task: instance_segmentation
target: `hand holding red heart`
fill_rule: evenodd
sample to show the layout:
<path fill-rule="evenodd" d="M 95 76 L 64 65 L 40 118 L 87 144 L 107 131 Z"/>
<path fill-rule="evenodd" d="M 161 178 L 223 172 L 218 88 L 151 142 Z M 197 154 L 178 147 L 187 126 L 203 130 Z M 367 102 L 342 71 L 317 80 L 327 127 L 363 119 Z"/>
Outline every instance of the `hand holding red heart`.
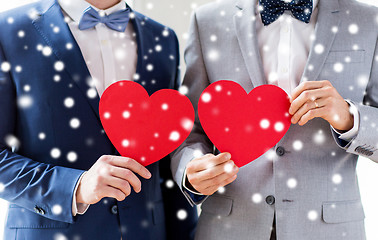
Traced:
<path fill-rule="evenodd" d="M 345 132 L 349 130 L 353 127 L 353 116 L 350 112 L 348 103 L 340 95 L 330 82 L 325 80 L 326 81 L 307 81 L 300 84 L 293 92 L 290 100 L 291 104 L 289 111 L 292 116 L 291 121 L 294 124 L 305 125 L 310 120 L 317 117 L 322 118 L 330 123 L 336 130 Z"/>
<path fill-rule="evenodd" d="M 210 195 L 219 189 L 235 180 L 238 169 L 259 157 L 274 146 L 285 134 L 290 127 L 290 123 L 303 125 L 315 117 L 320 117 L 326 120 L 336 129 L 340 131 L 349 131 L 353 126 L 353 116 L 350 112 L 348 104 L 338 93 L 329 81 L 308 81 L 301 84 L 293 91 L 290 103 L 286 93 L 280 88 L 270 85 L 265 85 L 257 87 L 247 94 L 243 88 L 235 82 L 222 80 L 212 84 L 205 89 L 200 98 L 198 109 L 201 125 L 210 139 L 222 153 L 216 156 L 209 154 L 191 161 L 187 166 L 187 179 L 194 189 L 203 194 Z M 93 203 L 105 196 L 112 196 L 118 199 L 123 199 L 130 193 L 132 185 L 136 192 L 140 191 L 140 182 L 133 172 L 147 178 L 146 172 L 141 167 L 159 160 L 178 146 L 189 134 L 193 124 L 194 115 L 192 106 L 187 98 L 172 90 L 161 90 L 149 97 L 143 87 L 130 81 L 122 81 L 109 87 L 102 97 L 100 104 L 100 116 L 107 134 L 122 155 L 136 159 L 139 163 L 127 158 L 111 158 L 107 160 L 100 159 L 82 179 L 87 189 L 79 187 L 78 196 L 78 202 Z M 110 184 L 101 187 L 100 179 Z M 98 194 L 83 194 L 89 190 Z M 115 179 L 113 186 L 108 179 Z M 109 169 L 105 173 L 99 169 Z"/>
<path fill-rule="evenodd" d="M 208 154 L 198 158 L 193 159 L 192 161 L 188 163 L 186 170 L 187 175 L 187 179 L 190 183 L 193 188 L 200 193 L 206 195 L 211 195 L 215 192 L 220 188 L 232 182 L 237 178 L 237 174 L 239 169 L 231 159 L 231 155 L 228 153 L 222 153 L 216 156 L 212 154 Z"/>
<path fill-rule="evenodd" d="M 288 111 L 290 104 L 289 97 L 285 91 L 278 87 L 273 85 L 264 85 L 256 87 L 251 91 L 248 94 L 243 87 L 236 82 L 226 80 L 222 80 L 211 84 L 204 90 L 198 103 L 198 114 L 202 128 L 211 141 L 217 148 L 221 152 L 228 152 L 232 155 L 232 159 L 239 168 L 248 164 L 262 155 L 277 144 L 289 129 L 290 125 L 290 115 Z"/>

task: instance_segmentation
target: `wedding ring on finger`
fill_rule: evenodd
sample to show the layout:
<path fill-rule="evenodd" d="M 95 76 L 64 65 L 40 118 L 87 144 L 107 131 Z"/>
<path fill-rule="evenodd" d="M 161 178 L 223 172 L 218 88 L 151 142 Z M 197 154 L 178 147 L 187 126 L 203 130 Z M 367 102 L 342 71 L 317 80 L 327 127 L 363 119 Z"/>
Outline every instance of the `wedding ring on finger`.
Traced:
<path fill-rule="evenodd" d="M 319 105 L 316 101 L 316 100 L 313 101 L 315 105 L 315 108 L 318 108 L 319 106 Z"/>

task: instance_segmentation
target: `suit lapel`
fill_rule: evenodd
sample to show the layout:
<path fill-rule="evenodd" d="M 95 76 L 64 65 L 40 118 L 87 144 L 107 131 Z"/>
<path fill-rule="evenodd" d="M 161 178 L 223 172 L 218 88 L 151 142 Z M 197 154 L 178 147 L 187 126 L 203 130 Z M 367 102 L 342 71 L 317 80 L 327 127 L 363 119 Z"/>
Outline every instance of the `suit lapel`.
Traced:
<path fill-rule="evenodd" d="M 324 0 L 319 2 L 318 20 L 315 29 L 315 34 L 316 38 L 310 51 L 306 67 L 301 79 L 301 82 L 309 80 L 317 80 L 318 77 L 325 62 L 334 40 L 336 34 L 332 29 L 337 29 L 340 23 L 339 8 L 339 4 L 338 0 Z M 242 0 L 236 5 L 239 10 L 234 16 L 234 21 L 237 37 L 242 54 L 245 63 L 250 77 L 254 87 L 267 83 L 265 77 L 262 64 L 261 56 L 259 51 L 256 27 L 254 19 L 256 8 L 256 0 L 243 1 Z M 314 46 L 317 46 L 324 49 L 320 55 Z"/>
<path fill-rule="evenodd" d="M 318 78 L 329 53 L 332 45 L 334 41 L 340 22 L 339 9 L 339 4 L 338 0 L 323 0 L 319 2 L 318 10 L 319 9 L 315 31 L 315 40 L 310 51 L 309 57 L 303 74 L 300 82 L 307 81 L 311 81 L 318 80 Z"/>
<path fill-rule="evenodd" d="M 236 5 L 238 10 L 233 18 L 237 37 L 238 41 L 247 70 L 254 87 L 261 85 L 266 84 L 266 81 L 263 69 L 261 57 L 259 50 L 258 43 L 255 20 L 256 0 L 246 0 L 241 2 Z"/>
<path fill-rule="evenodd" d="M 149 19 L 143 15 L 137 12 L 133 11 L 135 17 L 131 19 L 136 35 L 138 47 L 138 57 L 136 73 L 138 77 L 135 81 L 143 85 L 147 92 L 151 95 L 156 91 L 167 87 L 166 85 L 162 84 L 168 80 L 166 78 L 162 78 L 164 73 L 164 69 L 167 63 L 161 61 L 162 58 L 157 54 L 151 54 L 150 51 L 155 48 L 156 43 L 154 40 L 156 36 L 156 33 L 154 33 L 154 25 L 152 27 Z M 155 67 L 153 71 L 148 71 L 146 67 L 150 64 Z M 154 85 L 151 80 L 154 79 L 156 83 Z"/>
<path fill-rule="evenodd" d="M 96 90 L 96 95 L 89 97 L 88 92 L 92 87 L 87 83 L 91 78 L 90 74 L 78 45 L 65 21 L 60 7 L 56 0 L 47 0 L 43 2 L 41 9 L 39 9 L 39 16 L 33 22 L 34 26 L 45 41 L 47 45 L 51 47 L 56 57 L 65 64 L 64 70 L 70 75 L 74 82 L 88 101 L 98 119 L 99 119 L 99 101 L 100 99 Z M 149 91 L 150 87 L 148 87 L 150 81 L 142 81 L 149 78 L 149 73 L 146 68 L 146 61 L 143 56 L 148 56 L 148 49 L 154 49 L 150 42 L 153 37 L 151 31 L 145 30 L 146 26 L 148 23 L 141 14 L 134 12 L 134 17 L 130 18 L 137 36 L 138 54 L 136 77 L 135 80 L 141 82 L 145 82 L 145 88 Z M 68 43 L 72 44 L 72 48 L 69 51 L 66 47 Z M 54 32 L 52 26 L 56 27 L 60 30 L 58 33 Z"/>
<path fill-rule="evenodd" d="M 70 76 L 73 81 L 87 100 L 99 120 L 99 97 L 96 90 L 92 92 L 95 94 L 87 94 L 91 87 L 89 84 L 91 77 L 83 57 L 81 51 L 64 19 L 60 6 L 55 0 L 46 0 L 43 5 L 38 18 L 33 21 L 33 25 L 45 41 L 48 46 L 50 46 L 53 52 L 58 59 L 64 63 L 64 69 Z M 67 44 L 71 44 L 73 48 L 67 49 Z M 57 32 L 53 31 L 53 28 L 60 30 Z"/>
<path fill-rule="evenodd" d="M 148 24 L 148 20 L 145 20 L 143 16 L 137 12 L 133 11 L 134 17 L 130 18 L 132 23 L 136 34 L 138 50 L 138 56 L 136 72 L 136 76 L 137 76 L 134 80 L 139 83 L 145 83 L 141 85 L 143 85 L 149 93 L 151 95 L 149 84 L 151 82 L 146 80 L 149 79 L 149 73 L 146 68 L 147 66 L 147 59 L 143 56 L 148 56 L 148 63 L 151 63 L 153 56 L 147 52 L 150 49 L 154 49 L 151 43 L 153 39 L 153 35 L 149 29 L 146 29 Z"/>

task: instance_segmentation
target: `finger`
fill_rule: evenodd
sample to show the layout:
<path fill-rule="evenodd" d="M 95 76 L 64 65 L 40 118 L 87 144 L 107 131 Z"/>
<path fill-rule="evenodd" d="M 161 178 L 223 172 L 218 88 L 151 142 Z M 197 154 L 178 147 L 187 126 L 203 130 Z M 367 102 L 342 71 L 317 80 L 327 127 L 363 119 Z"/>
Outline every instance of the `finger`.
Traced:
<path fill-rule="evenodd" d="M 195 162 L 193 162 L 193 167 L 192 165 L 194 171 L 192 172 L 199 172 L 204 170 L 213 168 L 213 167 L 224 163 L 225 162 L 229 161 L 231 158 L 231 154 L 226 152 L 225 153 L 221 153 L 216 156 L 204 157 L 200 160 Z"/>
<path fill-rule="evenodd" d="M 236 175 L 239 170 L 238 168 L 235 168 L 231 170 L 233 171 L 227 172 L 225 172 L 213 178 L 203 181 L 202 184 L 203 187 L 206 188 L 213 186 L 221 187 L 221 184 L 227 179 L 234 175 Z"/>
<path fill-rule="evenodd" d="M 191 160 L 191 162 L 200 161 L 205 158 L 211 158 L 216 156 L 213 154 L 208 153 L 208 154 L 203 155 L 199 157 L 197 157 Z"/>
<path fill-rule="evenodd" d="M 114 177 L 110 178 L 106 181 L 106 183 L 107 185 L 111 187 L 116 188 L 120 190 L 127 196 L 131 193 L 131 188 L 130 183 L 126 180 Z"/>
<path fill-rule="evenodd" d="M 308 101 L 302 105 L 292 117 L 291 119 L 291 123 L 294 124 L 298 123 L 298 122 L 304 114 L 308 112 L 309 110 L 319 108 L 325 106 L 327 100 L 323 98 L 319 99 L 315 100 L 317 101 Z"/>
<path fill-rule="evenodd" d="M 235 174 L 221 182 L 218 186 L 214 186 L 207 188 L 206 188 L 202 191 L 208 194 L 204 194 L 206 195 L 210 195 L 217 191 L 221 187 L 223 187 L 231 183 L 235 180 L 236 180 L 237 176 L 236 174 Z"/>
<path fill-rule="evenodd" d="M 294 115 L 298 110 L 301 107 L 308 101 L 314 101 L 320 98 L 324 98 L 328 96 L 328 91 L 325 91 L 326 88 L 318 88 L 320 89 L 307 90 L 303 91 L 297 98 L 293 100 L 289 109 L 289 113 L 292 115 Z"/>
<path fill-rule="evenodd" d="M 111 187 L 110 185 L 103 190 L 103 196 L 105 197 L 109 197 L 117 199 L 117 201 L 122 201 L 129 195 L 127 195 L 122 191 L 117 188 Z"/>
<path fill-rule="evenodd" d="M 301 117 L 298 123 L 298 124 L 302 126 L 306 124 L 309 121 L 317 117 L 321 117 L 325 116 L 327 109 L 326 107 L 322 107 L 320 108 L 312 109 L 310 110 Z"/>
<path fill-rule="evenodd" d="M 220 175 L 226 172 L 226 173 L 229 172 L 237 170 L 238 168 L 232 160 L 230 160 L 218 165 L 211 168 L 206 169 L 202 171 L 196 173 L 198 178 L 202 180 L 206 180 L 211 179 Z"/>
<path fill-rule="evenodd" d="M 128 181 L 131 185 L 136 193 L 141 191 L 141 182 L 139 179 L 131 170 L 123 168 L 112 166 L 112 167 L 110 170 L 110 174 L 114 177 L 119 179 Z"/>
<path fill-rule="evenodd" d="M 109 162 L 111 165 L 120 167 L 124 168 L 129 169 L 134 172 L 138 174 L 142 177 L 146 179 L 148 179 L 152 176 L 148 169 L 133 159 L 125 157 L 117 156 L 112 156 L 114 157 L 110 158 Z"/>
<path fill-rule="evenodd" d="M 306 82 L 302 82 L 299 86 L 294 89 L 291 95 L 290 102 L 293 102 L 302 92 L 306 90 L 317 89 L 322 87 L 332 85 L 328 82 L 330 81 L 304 81 Z"/>
<path fill-rule="evenodd" d="M 192 173 L 187 175 L 189 181 L 192 185 L 197 187 L 202 186 L 202 187 L 206 185 L 207 188 L 209 184 L 215 184 L 210 182 L 216 179 L 222 175 L 225 174 L 225 176 L 235 174 L 239 171 L 239 168 L 234 164 L 232 160 L 229 161 L 215 167 L 199 172 Z"/>

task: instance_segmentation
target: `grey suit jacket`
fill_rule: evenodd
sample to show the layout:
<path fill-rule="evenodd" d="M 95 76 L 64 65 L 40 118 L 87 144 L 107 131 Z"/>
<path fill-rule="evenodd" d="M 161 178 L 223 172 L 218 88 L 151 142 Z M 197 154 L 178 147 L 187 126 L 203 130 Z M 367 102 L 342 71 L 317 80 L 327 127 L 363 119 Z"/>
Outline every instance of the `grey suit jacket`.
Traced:
<path fill-rule="evenodd" d="M 316 39 L 313 45 L 302 80 L 329 80 L 341 95 L 346 99 L 350 99 L 358 108 L 360 118 L 358 135 L 348 144 L 339 140 L 325 120 L 317 118 L 309 122 L 304 126 L 292 125 L 282 140 L 270 151 L 251 163 L 241 168 L 237 179 L 225 188 L 224 194 L 217 192 L 204 201 L 196 235 L 197 239 L 211 240 L 228 239 L 269 239 L 274 214 L 276 214 L 277 236 L 279 240 L 311 239 L 316 240 L 330 239 L 356 240 L 365 239 L 364 224 L 364 213 L 361 203 L 356 173 L 356 166 L 358 154 L 378 162 L 378 49 L 377 45 L 378 15 L 377 8 L 361 4 L 353 0 L 321 0 L 319 4 L 318 21 L 316 25 Z M 248 92 L 255 87 L 266 83 L 256 38 L 255 17 L 256 0 L 242 0 L 238 2 L 230 0 L 223 0 L 200 7 L 193 15 L 186 55 L 187 71 L 183 84 L 189 88 L 189 96 L 196 110 L 200 94 L 210 83 L 225 79 L 237 82 Z M 178 185 L 182 186 L 183 173 L 188 162 L 193 158 L 194 152 L 213 153 L 213 146 L 203 131 L 197 117 L 194 129 L 189 137 L 173 154 L 172 169 Z M 298 140 L 304 144 L 302 150 L 296 151 L 292 144 Z M 358 34 L 351 34 L 348 29 L 351 24 L 358 25 Z M 343 72 L 334 72 L 334 66 L 337 62 L 343 64 Z M 319 44 L 324 45 L 324 51 L 319 54 L 314 51 L 314 46 Z M 183 191 L 192 204 L 197 204 L 202 202 L 194 202 L 187 192 Z M 212 51 L 217 51 L 219 58 L 214 60 Z M 217 41 L 210 41 L 212 35 L 217 36 Z M 274 205 L 271 197 L 266 200 L 266 196 L 274 196 Z"/>

